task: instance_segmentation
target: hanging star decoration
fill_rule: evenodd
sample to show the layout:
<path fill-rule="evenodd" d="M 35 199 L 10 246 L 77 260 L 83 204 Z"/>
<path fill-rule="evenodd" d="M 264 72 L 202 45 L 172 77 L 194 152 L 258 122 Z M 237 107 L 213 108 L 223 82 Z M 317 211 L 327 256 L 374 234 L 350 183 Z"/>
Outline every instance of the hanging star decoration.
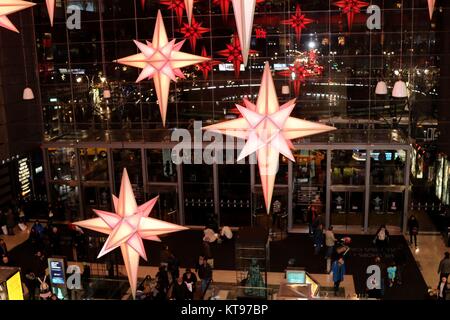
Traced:
<path fill-rule="evenodd" d="M 139 263 L 139 257 L 147 261 L 147 257 L 143 243 L 143 239 L 160 242 L 159 235 L 175 232 L 188 229 L 184 227 L 149 217 L 152 210 L 158 199 L 157 196 L 139 207 L 137 205 L 129 178 L 126 169 L 124 169 L 121 183 L 119 199 L 113 195 L 113 200 L 115 213 L 98 210 L 93 210 L 99 217 L 73 223 L 74 225 L 109 235 L 105 243 L 98 256 L 99 258 L 119 247 L 121 250 L 125 266 L 133 297 L 135 298 L 136 292 Z"/>
<path fill-rule="evenodd" d="M 238 35 L 235 33 L 232 38 L 232 39 L 231 43 L 226 45 L 227 49 L 222 50 L 217 53 L 222 56 L 227 58 L 227 62 L 229 62 L 233 63 L 233 65 L 235 73 L 235 77 L 239 79 L 240 73 L 241 62 L 242 64 L 243 62 L 243 56 L 242 56 L 240 43 Z M 249 54 L 255 54 L 257 51 L 254 50 L 250 50 Z"/>
<path fill-rule="evenodd" d="M 191 47 L 194 53 L 195 53 L 196 49 L 196 44 L 198 39 L 202 38 L 202 34 L 209 32 L 211 30 L 208 28 L 202 27 L 202 22 L 197 22 L 193 16 L 192 18 L 192 23 L 190 24 L 184 23 L 184 25 L 180 30 L 179 28 L 179 32 L 184 34 L 184 39 L 189 39 Z"/>
<path fill-rule="evenodd" d="M 246 68 L 248 62 L 248 58 L 250 53 L 250 48 L 252 33 L 253 24 L 256 5 L 256 0 L 232 0 L 233 7 L 236 25 L 242 51 L 243 64 Z"/>
<path fill-rule="evenodd" d="M 300 62 L 296 61 L 293 66 L 288 66 L 290 67 L 286 70 L 280 71 L 278 74 L 289 78 L 294 84 L 294 92 L 297 97 L 300 95 L 301 87 L 301 86 L 305 81 L 308 76 L 309 76 L 307 68 Z"/>
<path fill-rule="evenodd" d="M 165 126 L 170 86 L 170 81 L 176 81 L 176 77 L 185 78 L 180 68 L 210 60 L 207 58 L 185 53 L 180 51 L 185 40 L 178 43 L 173 40 L 169 42 L 161 13 L 162 12 L 158 11 L 157 19 L 152 42 L 142 43 L 138 41 L 134 41 L 141 53 L 119 59 L 115 62 L 126 65 L 143 69 L 136 82 L 139 82 L 145 79 L 153 79 L 156 91 L 163 124 Z"/>
<path fill-rule="evenodd" d="M 191 25 L 193 16 L 193 6 L 194 0 L 184 0 L 185 8 L 186 8 L 186 12 L 188 19 L 189 25 Z"/>
<path fill-rule="evenodd" d="M 336 128 L 291 117 L 289 117 L 295 106 L 296 99 L 291 100 L 280 107 L 274 83 L 268 62 L 266 63 L 256 105 L 245 99 L 245 107 L 238 105 L 236 106 L 244 117 L 205 127 L 202 129 L 229 135 L 238 138 L 247 140 L 238 158 L 238 161 L 256 152 L 267 214 L 270 212 L 272 198 L 276 174 L 278 170 L 280 153 L 292 161 L 296 161 L 291 151 L 293 147 L 291 139 L 303 137 L 335 130 Z"/>
<path fill-rule="evenodd" d="M 357 0 L 341 0 L 336 2 L 333 4 L 341 9 L 343 14 L 346 14 L 348 23 L 349 31 L 351 31 L 354 20 L 355 14 L 356 14 L 360 13 L 362 8 L 366 7 L 370 4 L 368 3 L 363 1 Z"/>
<path fill-rule="evenodd" d="M 430 20 L 432 20 L 435 6 L 436 0 L 426 0 L 428 1 L 428 5 Z"/>
<path fill-rule="evenodd" d="M 223 21 L 225 24 L 228 20 L 228 15 L 229 11 L 230 3 L 231 0 L 213 0 L 213 4 L 220 7 L 221 12 Z M 257 5 L 262 3 L 266 0 L 257 0 L 256 3 Z"/>
<path fill-rule="evenodd" d="M 210 59 L 208 60 L 196 65 L 197 70 L 201 71 L 203 74 L 203 76 L 204 80 L 208 80 L 208 77 L 210 72 L 214 66 L 220 64 L 220 63 L 221 62 L 212 60 L 210 56 L 208 56 L 205 46 L 204 48 L 203 46 L 201 56 Z"/>
<path fill-rule="evenodd" d="M 0 26 L 9 30 L 19 33 L 18 29 L 14 25 L 9 19 L 7 15 L 26 9 L 36 5 L 35 3 L 19 0 L 0 0 Z"/>
<path fill-rule="evenodd" d="M 298 43 L 299 42 L 301 38 L 302 30 L 306 28 L 307 25 L 313 22 L 314 22 L 314 20 L 304 17 L 306 16 L 302 13 L 301 8 L 299 4 L 297 4 L 295 14 L 291 16 L 291 18 L 287 20 L 283 20 L 281 23 L 285 25 L 290 25 L 295 31 L 295 32 L 297 39 Z"/>
<path fill-rule="evenodd" d="M 301 52 L 296 58 L 293 65 L 289 66 L 287 70 L 280 71 L 278 74 L 288 78 L 293 82 L 294 86 L 294 92 L 297 97 L 301 94 L 301 87 L 303 83 L 305 83 L 306 79 L 310 77 L 319 76 L 323 73 L 323 66 L 319 65 L 317 59 L 317 50 L 313 49 L 308 52 Z"/>
<path fill-rule="evenodd" d="M 144 10 L 146 5 L 146 0 L 142 0 L 140 1 L 142 10 Z"/>
<path fill-rule="evenodd" d="M 193 11 L 193 6 L 194 0 L 161 0 L 160 3 L 167 6 L 167 10 L 168 9 L 175 13 L 177 17 L 178 25 L 182 25 L 183 12 L 186 10 L 188 18 L 189 24 L 191 24 L 191 20 Z"/>
<path fill-rule="evenodd" d="M 54 16 L 55 4 L 55 0 L 45 0 L 46 2 L 47 10 L 49 17 L 51 26 L 53 27 Z"/>

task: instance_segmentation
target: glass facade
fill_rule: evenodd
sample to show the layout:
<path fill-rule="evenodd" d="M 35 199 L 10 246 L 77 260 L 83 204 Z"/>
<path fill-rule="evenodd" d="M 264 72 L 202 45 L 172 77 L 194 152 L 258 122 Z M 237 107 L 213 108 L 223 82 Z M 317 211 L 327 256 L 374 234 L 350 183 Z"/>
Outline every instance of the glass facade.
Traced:
<path fill-rule="evenodd" d="M 249 63 L 238 75 L 228 57 L 220 54 L 231 42 L 236 29 L 231 8 L 225 23 L 219 6 L 212 1 L 195 2 L 194 18 L 209 30 L 198 39 L 195 50 L 187 40 L 181 51 L 200 55 L 203 49 L 216 63 L 206 79 L 197 66 L 182 68 L 185 78 L 171 83 L 166 124 L 163 128 L 153 81 L 136 82 L 140 70 L 113 62 L 138 51 L 132 40 L 144 42 L 152 38 L 157 11 L 161 10 L 169 39 L 184 40 L 176 14 L 158 1 L 147 1 L 143 9 L 138 1 L 56 1 L 55 28 L 50 28 L 44 5 L 36 8 L 36 33 L 45 137 L 44 145 L 51 201 L 57 201 L 61 187 L 69 185 L 76 197 L 79 216 L 90 216 L 92 207 L 105 208 L 111 205 L 110 195 L 105 201 L 104 194 L 118 194 L 123 170 L 126 166 L 139 203 L 160 195 L 155 215 L 162 219 L 192 225 L 204 225 L 216 220 L 222 225 L 242 226 L 255 224 L 254 216 L 264 208 L 259 172 L 256 165 L 231 163 L 221 164 L 175 164 L 170 157 L 174 146 L 171 135 L 179 129 L 193 130 L 196 119 L 205 125 L 239 117 L 236 103 L 242 104 L 244 98 L 254 101 L 257 97 L 264 64 L 269 62 L 281 104 L 296 97 L 296 106 L 291 116 L 335 126 L 338 130 L 332 133 L 294 140 L 295 164 L 281 156 L 273 200 L 279 200 L 288 216 L 290 229 L 305 225 L 305 211 L 312 203 L 326 216 L 327 224 L 357 226 L 365 229 L 383 223 L 402 228 L 409 200 L 409 138 L 421 139 L 428 136 L 418 124 L 437 122 L 436 110 L 440 95 L 439 22 L 429 24 L 427 1 L 371 1 L 381 9 L 381 29 L 367 29 L 365 10 L 356 15 L 350 33 L 346 15 L 331 1 L 304 0 L 300 3 L 303 14 L 311 20 L 299 39 L 291 25 L 283 23 L 295 14 L 297 0 L 264 1 L 258 4 L 255 16 Z M 66 29 L 67 6 L 76 5 L 81 9 L 81 29 Z M 398 79 L 404 80 L 410 90 L 409 99 L 391 98 L 392 87 Z M 375 87 L 381 79 L 387 83 L 389 95 L 375 95 Z M 309 70 L 305 79 L 299 77 L 298 66 Z M 444 180 L 444 171 L 435 170 Z M 111 97 L 103 94 L 110 89 Z M 443 184 L 438 195 L 442 198 Z"/>

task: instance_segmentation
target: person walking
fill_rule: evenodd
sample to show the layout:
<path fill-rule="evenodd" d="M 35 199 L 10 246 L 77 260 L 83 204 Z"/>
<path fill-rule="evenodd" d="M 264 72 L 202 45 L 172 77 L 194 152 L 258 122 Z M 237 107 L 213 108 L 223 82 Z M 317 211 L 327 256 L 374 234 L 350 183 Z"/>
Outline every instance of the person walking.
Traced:
<path fill-rule="evenodd" d="M 168 273 L 165 266 L 161 265 L 160 266 L 156 276 L 157 281 L 156 288 L 158 292 L 158 299 L 162 300 L 166 300 L 167 292 L 169 288 L 170 283 L 169 282 L 169 278 Z"/>
<path fill-rule="evenodd" d="M 189 297 L 189 291 L 187 286 L 182 277 L 178 277 L 177 279 L 173 281 L 172 286 L 171 299 L 181 301 L 187 300 Z"/>
<path fill-rule="evenodd" d="M 408 220 L 407 225 L 409 231 L 410 239 L 410 244 L 412 247 L 413 243 L 413 239 L 415 247 L 417 247 L 417 237 L 419 230 L 419 224 L 417 219 L 415 215 L 413 213 Z"/>
<path fill-rule="evenodd" d="M 160 265 L 166 267 L 167 269 L 169 261 L 171 254 L 171 253 L 168 246 L 164 246 L 164 247 L 160 254 Z"/>
<path fill-rule="evenodd" d="M 334 293 L 336 297 L 337 295 L 339 290 L 340 284 L 344 279 L 345 273 L 346 272 L 345 268 L 345 264 L 344 260 L 342 256 L 341 256 L 333 263 L 332 268 L 334 287 Z"/>
<path fill-rule="evenodd" d="M 194 298 L 195 290 L 196 292 L 197 276 L 193 273 L 192 273 L 190 268 L 187 268 L 182 278 L 183 280 L 186 284 L 189 291 L 188 298 L 188 299 L 193 300 Z"/>
<path fill-rule="evenodd" d="M 444 258 L 440 261 L 438 269 L 438 274 L 440 275 L 440 279 L 442 279 L 444 277 L 448 279 L 448 278 L 450 274 L 450 253 L 445 251 Z"/>
<path fill-rule="evenodd" d="M 447 292 L 449 291 L 448 286 L 447 278 L 445 277 L 441 277 L 441 280 L 437 288 L 437 299 L 440 300 L 446 300 Z"/>
<path fill-rule="evenodd" d="M 201 280 L 201 285 L 202 295 L 204 295 L 209 283 L 212 279 L 213 274 L 212 273 L 212 268 L 207 261 L 206 258 L 204 258 L 201 265 L 199 266 L 198 271 L 198 275 Z"/>
<path fill-rule="evenodd" d="M 318 255 L 320 251 L 323 246 L 323 241 L 324 237 L 323 232 L 323 225 L 321 224 L 319 224 L 317 228 L 315 228 L 313 237 L 314 247 L 314 254 L 317 255 Z"/>
<path fill-rule="evenodd" d="M 167 269 L 170 273 L 172 281 L 170 282 L 175 282 L 179 277 L 180 272 L 179 271 L 180 264 L 178 259 L 177 259 L 173 253 L 172 252 L 169 258 L 168 265 Z"/>
<path fill-rule="evenodd" d="M 8 235 L 15 235 L 14 230 L 14 228 L 16 224 L 14 213 L 12 209 L 13 208 L 9 208 L 7 212 L 6 218 L 7 222 L 7 225 Z"/>
<path fill-rule="evenodd" d="M 8 250 L 5 242 L 3 238 L 2 240 L 0 237 L 0 256 L 6 255 L 8 254 Z"/>
<path fill-rule="evenodd" d="M 379 255 L 383 257 L 385 255 L 388 245 L 389 237 L 389 233 L 385 225 L 381 225 L 377 232 L 376 231 L 374 242 L 377 248 Z"/>
<path fill-rule="evenodd" d="M 325 240 L 326 250 L 325 259 L 330 259 L 332 256 L 334 248 L 335 245 L 337 240 L 335 237 L 333 230 L 333 226 L 330 226 L 326 232 L 325 233 Z"/>
<path fill-rule="evenodd" d="M 389 287 L 392 287 L 394 285 L 396 277 L 397 269 L 397 268 L 394 262 L 387 268 L 388 279 L 389 283 Z"/>
<path fill-rule="evenodd" d="M 313 236 L 313 223 L 315 219 L 315 214 L 314 209 L 312 205 L 309 205 L 307 211 L 307 221 L 309 229 L 309 235 L 312 236 Z"/>
<path fill-rule="evenodd" d="M 24 281 L 29 293 L 29 300 L 36 300 L 36 290 L 38 287 L 38 281 L 34 273 L 30 270 L 27 270 L 29 271 L 25 274 L 25 278 Z"/>

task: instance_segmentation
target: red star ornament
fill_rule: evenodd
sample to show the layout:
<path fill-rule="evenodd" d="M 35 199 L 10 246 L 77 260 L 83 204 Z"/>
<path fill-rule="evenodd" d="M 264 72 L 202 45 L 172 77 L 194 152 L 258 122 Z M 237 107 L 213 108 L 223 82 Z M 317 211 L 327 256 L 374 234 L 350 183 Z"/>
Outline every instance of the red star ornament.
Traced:
<path fill-rule="evenodd" d="M 208 80 L 209 72 L 212 70 L 213 66 L 220 64 L 220 62 L 219 61 L 209 60 L 207 61 L 205 61 L 196 65 L 197 70 L 201 71 L 203 74 L 203 76 L 204 80 Z M 209 57 L 208 55 L 205 47 L 203 47 L 202 50 L 201 56 L 206 58 L 211 59 L 210 55 Z"/>
<path fill-rule="evenodd" d="M 179 32 L 184 34 L 184 39 L 189 39 L 191 47 L 194 53 L 195 53 L 196 49 L 196 43 L 198 39 L 202 38 L 202 34 L 209 32 L 211 30 L 208 28 L 202 27 L 202 22 L 196 22 L 195 18 L 193 16 L 192 18 L 192 22 L 190 26 L 188 23 L 183 23 L 183 27 L 179 30 Z"/>
<path fill-rule="evenodd" d="M 314 22 L 314 20 L 307 18 L 306 18 L 304 14 L 302 14 L 301 8 L 299 4 L 297 4 L 296 9 L 296 13 L 290 17 L 292 19 L 284 20 L 280 23 L 287 25 L 290 25 L 295 31 L 298 43 L 300 41 L 301 37 L 302 30 L 306 28 L 307 25 L 313 22 Z"/>
<path fill-rule="evenodd" d="M 240 67 L 244 60 L 243 59 L 241 48 L 238 35 L 235 33 L 233 36 L 232 41 L 231 43 L 226 45 L 227 49 L 222 50 L 218 52 L 218 54 L 227 58 L 227 62 L 232 62 L 233 64 L 236 78 L 239 78 L 240 74 Z M 253 54 L 257 52 L 258 51 L 252 50 L 250 50 L 249 54 Z"/>
<path fill-rule="evenodd" d="M 370 4 L 368 3 L 363 1 L 357 0 L 341 0 L 334 3 L 334 5 L 342 9 L 342 13 L 343 13 L 347 15 L 347 19 L 348 23 L 349 31 L 351 31 L 355 15 L 356 14 L 361 13 L 361 9 L 368 6 Z"/>

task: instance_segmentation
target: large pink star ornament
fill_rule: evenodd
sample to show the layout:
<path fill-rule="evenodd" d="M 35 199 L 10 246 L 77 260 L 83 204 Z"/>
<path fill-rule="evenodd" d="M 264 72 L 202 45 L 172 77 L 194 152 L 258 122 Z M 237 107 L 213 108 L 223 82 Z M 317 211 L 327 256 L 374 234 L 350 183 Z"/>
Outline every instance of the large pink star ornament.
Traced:
<path fill-rule="evenodd" d="M 291 100 L 281 106 L 279 104 L 273 80 L 268 62 L 266 62 L 258 97 L 256 105 L 247 100 L 244 100 L 245 107 L 239 105 L 235 105 L 244 117 L 208 126 L 203 129 L 247 140 L 247 141 L 238 158 L 238 161 L 256 152 L 267 213 L 270 211 L 275 179 L 278 169 L 280 153 L 292 161 L 296 161 L 291 151 L 293 147 L 291 139 L 303 137 L 335 130 L 335 128 L 291 117 L 289 117 L 295 106 L 296 99 Z"/>
<path fill-rule="evenodd" d="M 180 51 L 184 41 L 177 43 L 173 40 L 169 42 L 160 10 L 158 12 L 157 19 L 152 42 L 142 43 L 138 41 L 134 41 L 141 53 L 122 58 L 117 60 L 118 63 L 143 69 L 136 82 L 139 82 L 145 79 L 153 79 L 156 91 L 163 124 L 165 126 L 167 111 L 170 86 L 170 81 L 177 81 L 176 77 L 185 78 L 180 68 L 200 63 L 209 60 L 209 58 L 194 55 L 186 53 Z"/>
<path fill-rule="evenodd" d="M 122 178 L 119 198 L 113 196 L 113 200 L 115 213 L 107 212 L 99 210 L 93 210 L 99 217 L 74 223 L 75 225 L 109 235 L 98 257 L 99 258 L 117 248 L 120 247 L 124 261 L 133 297 L 135 297 L 137 284 L 137 279 L 139 264 L 139 256 L 147 260 L 146 254 L 142 239 L 156 241 L 160 241 L 158 235 L 184 230 L 188 228 L 152 218 L 149 215 L 157 201 L 158 196 L 140 206 L 137 205 L 129 178 L 126 169 L 124 169 Z"/>
<path fill-rule="evenodd" d="M 7 16 L 7 15 L 26 9 L 35 5 L 35 3 L 19 0 L 0 0 L 0 26 L 9 30 L 19 33 L 17 29 Z"/>

